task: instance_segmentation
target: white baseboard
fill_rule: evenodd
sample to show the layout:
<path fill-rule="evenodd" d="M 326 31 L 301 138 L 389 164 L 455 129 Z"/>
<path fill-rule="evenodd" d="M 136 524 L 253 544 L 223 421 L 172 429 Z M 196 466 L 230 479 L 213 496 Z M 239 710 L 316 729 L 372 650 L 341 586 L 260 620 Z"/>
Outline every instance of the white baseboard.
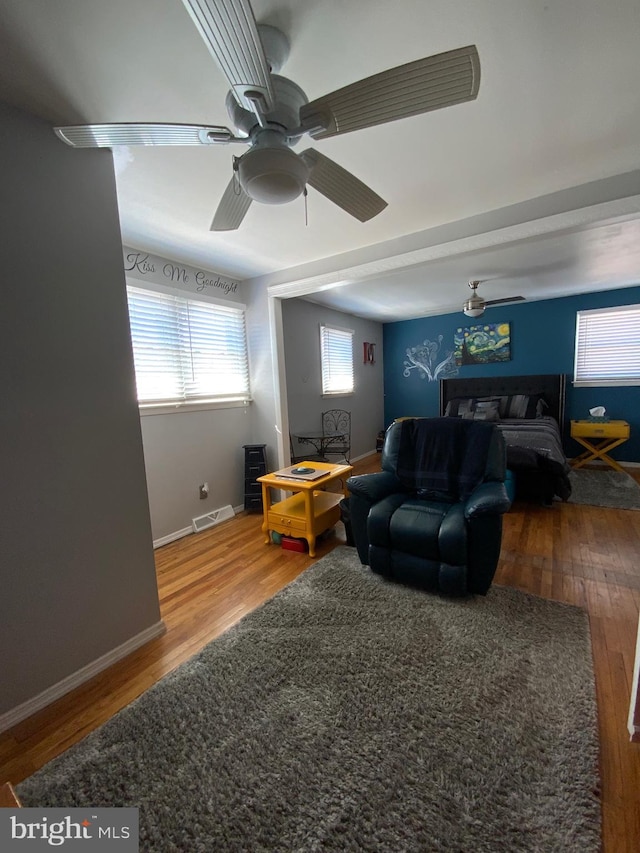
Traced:
<path fill-rule="evenodd" d="M 190 526 L 166 535 L 155 540 L 153 540 L 153 548 L 155 549 L 170 543 L 193 533 L 193 528 L 190 524 Z"/>
<path fill-rule="evenodd" d="M 186 536 L 194 533 L 192 524 L 189 526 L 173 532 L 157 539 L 153 540 L 153 546 L 154 550 Z M 232 507 L 234 514 L 244 511 L 244 504 Z"/>
<path fill-rule="evenodd" d="M 366 452 L 362 454 L 355 457 L 351 457 L 350 462 L 356 462 L 361 460 L 372 455 L 374 455 L 379 452 L 378 451 L 374 449 Z"/>
<path fill-rule="evenodd" d="M 166 632 L 165 623 L 161 620 L 77 671 L 52 686 L 36 696 L 0 716 L 0 732 L 5 731 L 33 714 L 41 710 L 110 666 L 133 652 L 145 644 Z"/>

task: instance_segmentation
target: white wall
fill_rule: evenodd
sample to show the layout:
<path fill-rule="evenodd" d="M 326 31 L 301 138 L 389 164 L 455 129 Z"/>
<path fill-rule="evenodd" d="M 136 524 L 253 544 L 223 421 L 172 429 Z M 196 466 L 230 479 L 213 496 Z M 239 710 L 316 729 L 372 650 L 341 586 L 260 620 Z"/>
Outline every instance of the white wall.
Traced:
<path fill-rule="evenodd" d="M 339 408 L 349 410 L 352 418 L 351 459 L 356 458 L 375 450 L 377 433 L 384 428 L 383 415 L 384 402 L 383 377 L 382 324 L 325 308 L 300 298 L 282 300 L 287 399 L 290 431 L 319 430 L 321 426 L 321 413 L 327 409 Z M 320 346 L 320 324 L 353 329 L 355 390 L 351 396 L 322 398 Z M 364 341 L 375 344 L 375 364 L 365 364 L 363 358 L 363 345 Z M 314 451 L 307 446 L 295 447 L 296 455 Z"/>
<path fill-rule="evenodd" d="M 149 630 L 161 628 L 130 338 L 112 156 L 105 150 L 74 150 L 59 142 L 48 124 L 0 103 L 2 306 L 0 314 L 0 451 L 3 460 L 0 482 L 1 597 L 0 601 L 0 718 Z"/>

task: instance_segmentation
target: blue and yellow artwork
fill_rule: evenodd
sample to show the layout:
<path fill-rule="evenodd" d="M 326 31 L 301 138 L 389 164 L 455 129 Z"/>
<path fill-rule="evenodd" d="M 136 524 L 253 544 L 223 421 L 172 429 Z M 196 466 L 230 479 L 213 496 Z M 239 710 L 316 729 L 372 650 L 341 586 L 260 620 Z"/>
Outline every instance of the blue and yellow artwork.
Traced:
<path fill-rule="evenodd" d="M 491 324 L 485 324 L 456 329 L 454 337 L 456 365 L 483 364 L 493 362 L 509 361 L 511 357 L 510 346 L 510 323 Z"/>

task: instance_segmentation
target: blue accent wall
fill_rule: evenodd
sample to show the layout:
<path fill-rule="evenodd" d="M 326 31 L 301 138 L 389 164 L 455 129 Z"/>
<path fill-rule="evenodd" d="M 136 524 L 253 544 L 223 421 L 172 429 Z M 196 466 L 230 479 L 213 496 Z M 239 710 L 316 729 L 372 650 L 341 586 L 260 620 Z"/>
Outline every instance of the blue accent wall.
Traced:
<path fill-rule="evenodd" d="M 463 312 L 385 324 L 383 328 L 384 354 L 385 426 L 400 416 L 439 416 L 439 382 L 420 377 L 422 370 L 406 367 L 408 349 L 422 345 L 425 340 L 437 343 L 442 334 L 439 352 L 433 360 L 434 365 L 445 358 L 454 348 L 455 329 L 487 322 L 511 324 L 511 360 L 492 364 L 459 366 L 460 377 L 565 373 L 567 377 L 566 404 L 564 437 L 566 454 L 571 458 L 583 449 L 569 435 L 569 420 L 589 417 L 589 409 L 597 405 L 605 406 L 609 418 L 629 421 L 631 428 L 631 439 L 610 454 L 621 461 L 640 462 L 640 386 L 573 388 L 573 379 L 576 311 L 640 303 L 640 286 L 623 289 L 541 301 L 517 303 L 489 308 L 483 317 L 476 320 L 465 317 Z"/>

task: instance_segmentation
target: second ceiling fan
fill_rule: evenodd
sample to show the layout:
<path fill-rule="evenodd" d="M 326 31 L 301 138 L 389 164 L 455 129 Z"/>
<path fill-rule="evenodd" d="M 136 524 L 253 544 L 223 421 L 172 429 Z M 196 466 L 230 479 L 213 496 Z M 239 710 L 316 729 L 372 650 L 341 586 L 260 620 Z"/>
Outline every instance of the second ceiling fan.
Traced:
<path fill-rule="evenodd" d="M 380 213 L 388 204 L 376 192 L 331 159 L 310 147 L 298 154 L 292 150 L 304 134 L 319 140 L 476 99 L 479 90 L 480 65 L 477 47 L 471 45 L 411 62 L 363 79 L 309 102 L 303 90 L 296 83 L 278 74 L 289 53 L 289 41 L 279 29 L 257 24 L 249 0 L 182 0 L 208 49 L 231 87 L 226 98 L 227 111 L 236 133 L 225 126 L 139 123 L 95 124 L 54 128 L 61 140 L 74 147 L 107 147 L 135 145 L 218 145 L 237 143 L 250 146 L 247 152 L 233 159 L 233 176 L 222 197 L 210 228 L 217 231 L 238 229 L 253 201 L 271 204 L 287 203 L 305 192 L 307 184 L 363 223 Z"/>
<path fill-rule="evenodd" d="M 486 308 L 494 305 L 511 303 L 525 300 L 524 296 L 516 296 L 490 300 L 485 300 L 478 294 L 477 289 L 479 285 L 484 282 L 477 280 L 472 280 L 467 284 L 472 291 L 472 295 L 463 303 L 463 311 L 465 315 L 474 318 L 482 316 Z"/>

